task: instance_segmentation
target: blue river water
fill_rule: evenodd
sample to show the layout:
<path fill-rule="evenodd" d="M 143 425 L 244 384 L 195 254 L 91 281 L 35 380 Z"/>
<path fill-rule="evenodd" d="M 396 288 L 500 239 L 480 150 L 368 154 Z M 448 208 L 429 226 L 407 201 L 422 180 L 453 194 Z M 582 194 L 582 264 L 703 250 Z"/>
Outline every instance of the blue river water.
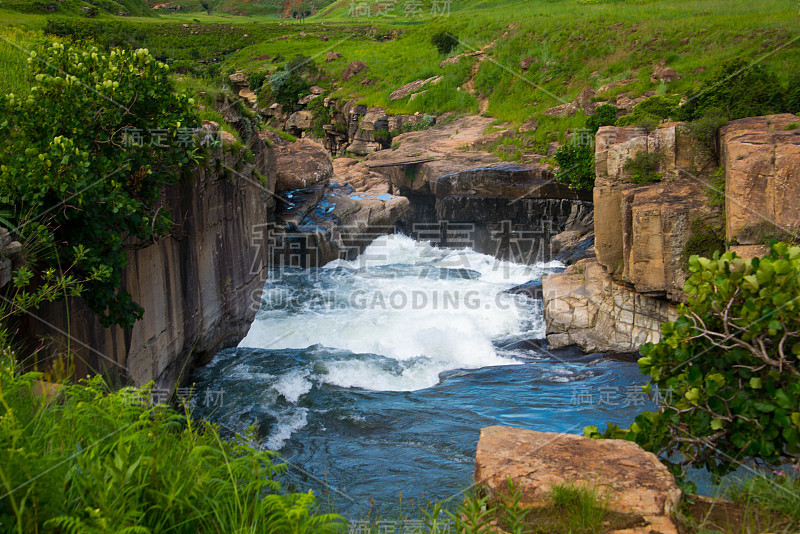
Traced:
<path fill-rule="evenodd" d="M 608 421 L 628 426 L 639 411 L 656 406 L 640 392 L 645 380 L 635 363 L 567 350 L 549 353 L 532 340 L 545 337 L 541 302 L 505 290 L 564 268 L 557 263 L 529 266 L 507 263 L 473 251 L 442 249 L 397 235 L 379 238 L 355 261 L 337 261 L 320 269 L 274 268 L 264 291 L 261 308 L 250 331 L 238 347 L 221 351 L 210 364 L 195 372 L 194 414 L 220 423 L 227 432 L 241 431 L 256 424 L 255 446 L 276 450 L 290 466 L 285 483 L 297 490 L 311 489 L 347 517 L 363 517 L 373 505 L 386 511 L 415 502 L 441 500 L 457 494 L 472 484 L 475 450 L 481 427 L 500 424 L 551 432 L 581 433 L 585 425 L 603 426 Z"/>

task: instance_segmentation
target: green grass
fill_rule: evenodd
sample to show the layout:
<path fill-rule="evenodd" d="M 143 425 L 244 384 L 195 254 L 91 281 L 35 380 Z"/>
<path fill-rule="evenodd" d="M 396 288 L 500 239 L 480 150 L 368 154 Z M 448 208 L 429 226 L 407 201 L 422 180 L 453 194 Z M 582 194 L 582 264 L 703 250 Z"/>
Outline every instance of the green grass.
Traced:
<path fill-rule="evenodd" d="M 2 76 L 0 76 L 0 94 L 6 94 L 10 93 L 21 94 L 27 93 L 29 88 L 29 82 L 27 78 L 27 67 L 28 51 L 33 49 L 44 39 L 40 32 L 24 31 L 16 28 L 0 27 L 0 65 L 2 65 Z"/>
<path fill-rule="evenodd" d="M 269 15 L 239 17 L 213 12 L 197 12 L 101 21 L 96 39 L 103 46 L 147 47 L 156 57 L 198 75 L 217 76 L 238 70 L 273 70 L 281 65 L 257 59 L 263 55 L 291 57 L 298 53 L 314 58 L 329 79 L 322 86 L 336 86 L 333 96 L 357 100 L 360 104 L 386 107 L 391 113 L 477 113 L 479 99 L 488 100 L 488 115 L 517 124 L 532 118 L 542 118 L 541 111 L 574 98 L 584 86 L 628 79 L 631 83 L 612 89 L 603 96 L 612 97 L 623 91 L 633 97 L 650 90 L 663 94 L 681 94 L 701 86 L 724 61 L 737 57 L 762 60 L 786 81 L 790 73 L 800 70 L 799 41 L 786 45 L 800 34 L 796 6 L 785 0 L 768 0 L 756 4 L 701 0 L 675 3 L 664 0 L 645 0 L 637 3 L 575 0 L 514 2 L 505 0 L 453 2 L 448 17 L 431 17 L 429 8 L 422 17 L 347 17 L 350 2 L 340 0 L 304 22 L 289 21 L 279 24 Z M 461 38 L 461 44 L 450 55 L 466 52 L 494 42 L 485 61 L 479 63 L 471 56 L 444 68 L 438 66 L 443 58 L 429 40 L 437 31 L 449 31 Z M 389 93 L 406 82 L 441 74 L 444 80 L 414 100 L 389 101 Z M 681 77 L 668 84 L 649 82 L 652 69 L 660 60 L 676 70 Z M 364 61 L 369 69 L 344 83 L 340 77 L 349 62 Z M 541 147 L 552 130 L 561 138 L 567 126 L 558 124 L 555 131 L 542 126 L 535 142 Z M 536 59 L 526 73 L 520 73 L 519 60 L 528 56 Z M 17 22 L 41 26 L 41 16 L 16 18 Z M 326 52 L 336 50 L 344 57 L 328 64 L 324 61 Z M 476 95 L 465 89 L 468 80 L 474 85 Z M 366 77 L 375 84 L 361 85 Z"/>
<path fill-rule="evenodd" d="M 623 2 L 534 1 L 524 2 L 453 2 L 450 17 L 413 19 L 355 18 L 346 16 L 349 3 L 338 1 L 304 26 L 305 38 L 287 28 L 285 40 L 266 40 L 233 54 L 223 65 L 223 71 L 259 68 L 255 56 L 300 53 L 323 61 L 327 50 L 338 50 L 344 58 L 322 66 L 340 86 L 337 94 L 370 105 L 384 106 L 396 113 L 422 111 L 437 113 L 452 110 L 475 112 L 475 97 L 455 90 L 469 78 L 474 59 L 467 58 L 455 65 L 439 68 L 442 59 L 429 40 L 434 32 L 446 30 L 462 37 L 462 43 L 451 55 L 472 50 L 495 41 L 488 60 L 481 63 L 473 82 L 478 93 L 489 100 L 488 115 L 517 123 L 537 116 L 545 109 L 573 99 L 586 84 L 598 87 L 606 82 L 630 79 L 633 83 L 607 92 L 608 97 L 624 91 L 635 96 L 649 90 L 676 95 L 700 86 L 718 65 L 734 56 L 755 59 L 774 51 L 762 60 L 784 76 L 800 67 L 796 42 L 776 51 L 800 33 L 800 21 L 796 16 L 796 7 L 789 2 L 773 0 L 756 5 L 708 0 L 674 3 L 658 0 L 633 3 Z M 388 94 L 407 81 L 442 74 L 446 80 L 412 102 L 389 102 Z M 682 77 L 668 84 L 649 82 L 654 65 L 663 60 Z M 343 84 L 338 78 L 350 61 L 364 61 L 370 70 Z M 519 60 L 530 55 L 537 60 L 524 75 L 520 72 Z M 403 34 L 390 40 L 379 39 L 394 30 Z M 367 88 L 360 84 L 365 77 L 378 81 Z M 328 42 L 318 39 L 323 34 L 330 36 Z M 701 66 L 707 67 L 702 72 L 692 73 Z"/>
<path fill-rule="evenodd" d="M 329 532 L 342 523 L 333 515 L 314 516 L 315 499 L 310 493 L 286 494 L 275 479 L 286 467 L 276 462 L 276 453 L 256 450 L 249 445 L 253 435 L 221 440 L 220 427 L 182 415 L 165 405 L 149 406 L 150 389 L 124 388 L 112 392 L 99 376 L 75 384 L 65 381 L 55 384 L 48 396 L 36 392 L 45 376 L 40 373 L 22 373 L 11 349 L 0 349 L 0 531 L 17 533 L 44 532 L 84 533 L 195 532 L 219 533 L 240 532 Z"/>

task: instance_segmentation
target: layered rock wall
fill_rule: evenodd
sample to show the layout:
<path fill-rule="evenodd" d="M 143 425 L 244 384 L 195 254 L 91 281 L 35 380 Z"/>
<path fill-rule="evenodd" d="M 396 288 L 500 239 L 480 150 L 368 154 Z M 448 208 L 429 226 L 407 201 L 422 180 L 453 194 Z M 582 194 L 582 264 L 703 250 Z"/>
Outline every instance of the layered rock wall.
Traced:
<path fill-rule="evenodd" d="M 715 166 L 707 163 L 683 124 L 667 124 L 651 132 L 633 127 L 602 127 L 596 135 L 596 179 L 593 193 L 595 220 L 595 259 L 583 261 L 563 273 L 546 277 L 543 283 L 544 304 L 548 343 L 554 348 L 576 343 L 587 351 L 636 351 L 644 343 L 660 340 L 660 323 L 676 319 L 676 303 L 686 299 L 683 288 L 687 275 L 683 265 L 684 251 L 698 221 L 711 226 L 719 216 L 719 209 L 710 206 L 705 190 Z M 630 170 L 624 163 L 643 151 L 660 155 L 655 171 L 662 180 L 649 184 L 632 184 Z"/>
<path fill-rule="evenodd" d="M 246 334 L 258 308 L 267 262 L 263 230 L 268 219 L 269 191 L 262 183 L 275 184 L 274 156 L 264 144 L 256 148 L 258 168 L 244 161 L 245 152 L 219 148 L 207 167 L 188 172 L 182 183 L 166 186 L 162 198 L 163 207 L 170 210 L 174 224 L 171 235 L 155 244 L 128 252 L 128 265 L 123 274 L 123 286 L 145 310 L 144 316 L 132 329 L 104 328 L 80 300 L 44 306 L 36 316 L 28 318 L 28 327 L 57 354 L 68 350 L 76 355 L 76 370 L 78 376 L 103 372 L 141 385 L 152 380 L 161 388 L 170 388 L 185 381 L 193 365 L 209 359 L 220 349 L 238 343 Z"/>
<path fill-rule="evenodd" d="M 800 117 L 790 114 L 781 114 L 772 116 L 747 118 L 733 121 L 723 127 L 720 134 L 721 153 L 721 164 L 725 170 L 726 239 L 745 245 L 761 244 L 769 235 L 796 234 L 800 228 L 800 135 Z"/>
<path fill-rule="evenodd" d="M 643 343 L 659 341 L 661 335 L 660 326 L 662 322 L 675 320 L 677 316 L 676 305 L 664 299 L 651 297 L 637 292 L 614 280 L 595 259 L 584 259 L 569 267 L 563 273 L 542 277 L 542 292 L 548 344 L 552 349 L 576 344 L 586 352 L 635 352 Z"/>

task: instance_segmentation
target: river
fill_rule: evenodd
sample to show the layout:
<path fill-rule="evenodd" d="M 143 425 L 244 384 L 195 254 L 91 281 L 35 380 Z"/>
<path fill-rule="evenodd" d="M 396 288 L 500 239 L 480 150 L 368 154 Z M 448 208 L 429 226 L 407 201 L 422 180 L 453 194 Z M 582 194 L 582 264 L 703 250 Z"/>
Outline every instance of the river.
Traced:
<path fill-rule="evenodd" d="M 256 425 L 255 446 L 277 450 L 290 465 L 286 482 L 295 489 L 314 488 L 316 494 L 349 517 L 363 517 L 373 505 L 385 511 L 457 495 L 471 484 L 475 449 L 481 427 L 497 424 L 580 434 L 584 425 L 612 422 L 628 426 L 639 411 L 655 407 L 640 391 L 645 380 L 634 363 L 568 351 L 550 353 L 527 341 L 545 337 L 541 301 L 504 292 L 509 288 L 564 269 L 558 262 L 528 266 L 506 262 L 468 249 L 444 249 L 400 235 L 378 237 L 355 261 L 338 260 L 316 270 L 273 266 L 263 294 L 261 307 L 247 337 L 235 348 L 221 351 L 210 364 L 195 372 L 196 391 L 191 405 L 196 415 L 220 423 L 228 433 Z"/>

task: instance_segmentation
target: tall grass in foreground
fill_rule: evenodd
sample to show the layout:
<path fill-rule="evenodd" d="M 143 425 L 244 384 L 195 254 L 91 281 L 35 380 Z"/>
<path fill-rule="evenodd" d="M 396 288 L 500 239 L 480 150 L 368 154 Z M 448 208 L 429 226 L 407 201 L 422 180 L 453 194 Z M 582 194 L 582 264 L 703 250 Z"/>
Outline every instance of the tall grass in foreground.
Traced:
<path fill-rule="evenodd" d="M 30 50 L 34 43 L 36 34 L 15 28 L 0 28 L 0 71 L 2 75 L 0 79 L 0 94 L 17 93 L 15 94 L 27 93 L 29 86 L 27 78 L 27 62 L 28 54 L 26 50 Z"/>
<path fill-rule="evenodd" d="M 41 373 L 21 373 L 10 348 L 0 353 L 0 532 L 127 533 L 171 532 L 188 533 L 293 533 L 342 531 L 345 523 L 336 515 L 314 515 L 315 499 L 312 493 L 284 494 L 274 478 L 285 466 L 273 463 L 275 452 L 254 450 L 248 443 L 249 436 L 240 436 L 231 442 L 221 441 L 218 426 L 182 415 L 165 406 L 148 407 L 149 391 L 129 388 L 111 392 L 99 376 L 75 384 L 63 383 L 41 394 Z"/>

